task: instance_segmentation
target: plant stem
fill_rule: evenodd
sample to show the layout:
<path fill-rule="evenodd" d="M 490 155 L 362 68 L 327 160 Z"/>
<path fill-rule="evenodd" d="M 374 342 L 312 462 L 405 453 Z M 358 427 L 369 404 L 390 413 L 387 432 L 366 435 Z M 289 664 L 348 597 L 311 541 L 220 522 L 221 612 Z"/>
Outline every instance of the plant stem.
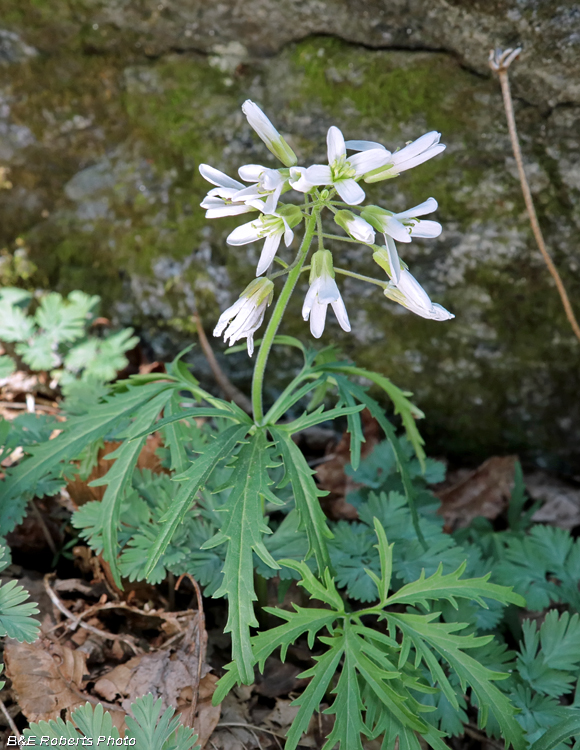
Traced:
<path fill-rule="evenodd" d="M 359 245 L 363 245 L 367 244 L 360 241 L 350 237 L 342 236 L 333 234 L 323 233 L 322 236 L 326 239 L 331 239 L 333 240 L 354 243 Z"/>
<path fill-rule="evenodd" d="M 379 286 L 384 289 L 388 286 L 388 282 L 382 281 L 374 278 L 359 274 L 335 267 L 334 269 L 335 273 L 350 277 L 369 283 Z"/>
<path fill-rule="evenodd" d="M 299 277 L 303 265 L 309 250 L 315 230 L 318 211 L 314 211 L 307 221 L 304 235 L 296 263 L 288 275 L 269 322 L 260 347 L 253 376 L 252 389 L 252 400 L 254 419 L 255 423 L 261 423 L 263 419 L 263 383 L 266 365 L 273 342 L 289 300 Z"/>
<path fill-rule="evenodd" d="M 508 67 L 515 57 L 502 61 L 496 68 L 492 64 L 492 69 L 497 71 L 501 87 L 510 138 L 526 207 L 532 229 L 537 245 L 549 271 L 555 282 L 566 316 L 575 335 L 580 341 L 580 328 L 561 277 L 552 259 L 547 250 L 541 229 L 538 220 L 529 185 L 526 177 L 516 125 L 508 75 Z"/>

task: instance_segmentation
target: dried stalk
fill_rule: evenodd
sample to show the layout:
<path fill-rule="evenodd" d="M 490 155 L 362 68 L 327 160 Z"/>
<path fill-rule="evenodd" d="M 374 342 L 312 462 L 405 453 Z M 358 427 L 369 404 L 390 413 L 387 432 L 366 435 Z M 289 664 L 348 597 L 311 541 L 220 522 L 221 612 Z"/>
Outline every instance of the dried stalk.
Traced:
<path fill-rule="evenodd" d="M 195 311 L 193 318 L 196 327 L 201 348 L 207 360 L 215 380 L 227 399 L 232 401 L 246 412 L 252 414 L 252 408 L 250 400 L 231 382 L 220 366 L 205 333 L 199 314 Z"/>
<path fill-rule="evenodd" d="M 509 133 L 523 195 L 531 226 L 536 242 L 549 271 L 555 282 L 566 316 L 575 335 L 580 342 L 580 328 L 561 277 L 551 257 L 548 252 L 538 220 L 529 185 L 526 177 L 516 125 L 508 75 L 508 68 L 521 52 L 521 48 L 504 50 L 490 50 L 489 62 L 491 69 L 497 73 L 499 78 L 507 120 Z"/>

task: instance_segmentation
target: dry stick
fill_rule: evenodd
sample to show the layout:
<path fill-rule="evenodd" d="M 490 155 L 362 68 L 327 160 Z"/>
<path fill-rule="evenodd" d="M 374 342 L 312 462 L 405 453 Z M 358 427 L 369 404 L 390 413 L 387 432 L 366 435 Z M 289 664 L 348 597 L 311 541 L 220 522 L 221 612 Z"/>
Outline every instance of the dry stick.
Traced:
<path fill-rule="evenodd" d="M 202 350 L 207 360 L 215 380 L 226 397 L 232 401 L 249 414 L 253 413 L 250 400 L 232 383 L 223 371 L 218 363 L 211 346 L 204 331 L 199 313 L 195 312 L 193 316 Z"/>
<path fill-rule="evenodd" d="M 558 290 L 567 318 L 574 333 L 580 342 L 580 326 L 577 321 L 562 279 L 547 250 L 543 236 L 537 217 L 531 193 L 525 172 L 515 119 L 508 75 L 508 69 L 510 65 L 520 53 L 521 48 L 514 49 L 490 51 L 489 63 L 492 70 L 498 73 L 507 120 L 509 133 L 525 203 L 533 233 L 539 249 Z"/>
<path fill-rule="evenodd" d="M 40 511 L 36 504 L 34 499 L 30 502 L 30 506 L 40 526 L 47 543 L 50 549 L 54 556 L 58 555 L 58 551 L 55 543 Z"/>
<path fill-rule="evenodd" d="M 205 630 L 205 619 L 201 591 L 198 583 L 188 572 L 180 576 L 174 586 L 177 591 L 184 577 L 188 578 L 194 587 L 198 606 L 198 621 L 196 645 L 197 661 L 197 684 L 192 692 L 192 703 L 189 710 L 189 714 L 186 718 L 187 725 L 193 727 L 194 718 L 196 713 L 202 667 L 205 660 L 206 651 L 204 638 Z"/>
<path fill-rule="evenodd" d="M 106 640 L 119 641 L 127 644 L 133 651 L 136 654 L 142 653 L 142 649 L 136 646 L 131 637 L 114 634 L 100 630 L 83 622 L 69 611 L 61 601 L 50 585 L 49 580 L 55 575 L 50 573 L 45 576 L 43 581 L 45 589 L 51 600 L 59 610 L 61 612 L 74 623 L 75 627 L 80 627 L 87 630 L 96 635 Z"/>
<path fill-rule="evenodd" d="M 4 715 L 7 721 L 10 728 L 15 736 L 20 739 L 21 735 L 13 720 L 5 706 L 4 702 L 0 698 L 0 709 Z"/>
<path fill-rule="evenodd" d="M 281 734 L 275 732 L 269 729 L 255 725 L 245 723 L 237 722 L 221 722 L 216 725 L 216 728 L 226 728 L 235 727 L 248 729 L 252 729 L 272 735 L 277 738 L 285 740 L 288 738 Z"/>

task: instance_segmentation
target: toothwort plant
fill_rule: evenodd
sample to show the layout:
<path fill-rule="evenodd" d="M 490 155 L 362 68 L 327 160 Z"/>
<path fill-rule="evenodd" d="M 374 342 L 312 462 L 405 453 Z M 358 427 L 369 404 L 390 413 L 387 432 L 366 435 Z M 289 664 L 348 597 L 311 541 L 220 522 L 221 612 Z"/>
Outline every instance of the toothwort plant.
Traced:
<path fill-rule="evenodd" d="M 434 521 L 426 517 L 417 475 L 428 466 L 416 422 L 424 414 L 386 376 L 337 359 L 333 346 L 318 350 L 278 331 L 289 301 L 302 274 L 310 273 L 301 313 L 315 338 L 322 337 L 329 304 L 343 330 L 352 328 L 336 278 L 346 275 L 382 288 L 384 295 L 424 318 L 439 322 L 454 317 L 431 299 L 398 256 L 397 244 L 440 235 L 440 223 L 422 218 L 438 208 L 434 197 L 402 213 L 366 204 L 363 185 L 395 177 L 444 151 L 439 132 L 429 132 L 394 153 L 374 141 L 346 141 L 337 126 L 327 132 L 328 163 L 299 167 L 295 153 L 256 104 L 247 100 L 242 108 L 251 126 L 283 166 L 277 169 L 251 164 L 239 168 L 239 181 L 204 163 L 199 171 L 213 186 L 202 203 L 208 218 L 254 214 L 229 234 L 228 243 L 235 246 L 264 240 L 255 276 L 234 304 L 223 312 L 213 333 L 232 343 L 245 338 L 250 357 L 268 307 L 277 299 L 257 353 L 252 384 L 253 415 L 203 389 L 178 355 L 165 372 L 136 376 L 114 385 L 108 395 L 60 424 L 58 437 L 23 447 L 28 456 L 8 470 L 0 488 L 0 535 L 8 533 L 24 515 L 27 499 L 42 487 L 56 491 L 67 475 L 78 473 L 78 457 L 94 455 L 104 439 L 118 441 L 108 473 L 91 484 L 107 486 L 101 503 L 79 510 L 72 522 L 107 561 L 118 586 L 122 587 L 121 574 L 158 581 L 176 565 L 215 553 L 206 584 L 211 580 L 213 596 L 227 598 L 228 616 L 225 631 L 231 634 L 232 658 L 213 698 L 217 703 L 237 683 L 251 684 L 268 657 L 279 650 L 281 659 L 299 638 L 316 650 L 307 688 L 294 702 L 299 708 L 286 742 L 286 750 L 295 750 L 322 702 L 335 720 L 323 749 L 362 750 L 362 738 L 383 737 L 383 750 L 420 750 L 419 736 L 436 750 L 447 750 L 442 738 L 460 732 L 470 710 L 481 726 L 519 750 L 527 744 L 513 704 L 495 682 L 509 677 L 502 650 L 490 634 L 478 635 L 476 614 L 525 603 L 522 596 L 484 576 L 465 578 L 466 563 L 458 564 L 441 532 L 432 550 Z M 359 559 L 356 580 L 363 580 L 365 608 L 353 609 L 353 596 L 345 587 L 347 563 L 338 555 L 341 527 L 329 525 L 320 504 L 321 491 L 293 435 L 334 418 L 347 421 L 352 471 L 358 471 L 364 439 L 360 413 L 366 407 L 384 431 L 400 476 L 396 491 L 370 500 L 348 539 L 353 539 L 352 559 Z M 285 581 L 293 577 L 317 604 L 289 609 L 260 607 L 283 623 L 261 631 L 254 609 L 259 581 L 277 574 Z M 264 409 L 262 384 L 273 345 L 299 348 L 304 364 L 271 405 Z M 161 433 L 171 488 L 161 493 L 151 480 L 139 479 L 136 463 L 149 433 Z M 349 242 L 369 249 L 386 278 L 365 277 L 337 265 L 326 240 Z M 402 557 L 387 540 L 386 525 L 396 544 L 442 564 L 401 582 L 397 561 Z M 391 400 L 407 436 L 403 441 L 363 381 L 368 381 Z M 277 254 L 282 242 L 289 248 L 302 222 L 303 237 L 295 259 L 288 264 Z M 410 537 L 389 524 L 404 513 L 410 522 Z M 322 217 L 330 217 L 345 234 L 328 233 Z M 344 564 L 335 572 L 330 547 Z M 265 538 L 276 528 L 277 550 Z M 376 536 L 376 554 L 369 551 L 369 534 Z M 286 195 L 296 197 L 298 202 L 282 202 Z M 143 532 L 137 540 L 130 524 Z M 472 623 L 461 618 L 467 610 Z"/>

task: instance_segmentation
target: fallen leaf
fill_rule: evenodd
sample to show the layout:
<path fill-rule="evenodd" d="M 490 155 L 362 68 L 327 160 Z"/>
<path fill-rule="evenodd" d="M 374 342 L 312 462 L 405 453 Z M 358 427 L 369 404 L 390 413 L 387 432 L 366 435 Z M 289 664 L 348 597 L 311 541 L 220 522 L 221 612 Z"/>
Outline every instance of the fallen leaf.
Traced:
<path fill-rule="evenodd" d="M 516 456 L 507 456 L 503 457 L 493 457 L 487 460 L 480 466 L 458 482 L 447 488 L 436 492 L 442 504 L 439 513 L 445 518 L 445 530 L 449 532 L 467 526 L 475 517 L 484 517 L 491 520 L 495 519 L 505 510 L 508 505 L 514 483 L 514 476 Z"/>
<path fill-rule="evenodd" d="M 570 530 L 580 525 L 580 490 L 577 486 L 556 478 L 546 472 L 537 471 L 525 476 L 526 488 L 532 500 L 541 501 L 543 505 L 533 515 L 532 520 L 537 523 L 546 523 Z"/>
<path fill-rule="evenodd" d="M 221 704 L 216 706 L 212 706 L 212 699 L 218 679 L 214 674 L 208 673 L 201 680 L 199 687 L 197 710 L 194 726 L 198 735 L 198 741 L 202 749 L 205 746 L 220 720 L 221 712 Z"/>
<path fill-rule="evenodd" d="M 30 722 L 46 721 L 61 717 L 63 709 L 69 715 L 72 710 L 85 703 L 85 699 L 79 694 L 82 689 L 84 676 L 86 669 L 86 656 L 79 650 L 74 651 L 66 647 L 43 640 L 39 640 L 33 644 L 21 643 L 8 638 L 4 652 L 6 675 L 10 678 L 22 712 Z"/>
<path fill-rule="evenodd" d="M 263 674 L 259 676 L 254 691 L 266 697 L 273 698 L 287 694 L 305 685 L 306 681 L 297 679 L 297 675 L 304 670 L 288 662 L 283 662 L 273 657 L 269 657 L 266 662 Z"/>

